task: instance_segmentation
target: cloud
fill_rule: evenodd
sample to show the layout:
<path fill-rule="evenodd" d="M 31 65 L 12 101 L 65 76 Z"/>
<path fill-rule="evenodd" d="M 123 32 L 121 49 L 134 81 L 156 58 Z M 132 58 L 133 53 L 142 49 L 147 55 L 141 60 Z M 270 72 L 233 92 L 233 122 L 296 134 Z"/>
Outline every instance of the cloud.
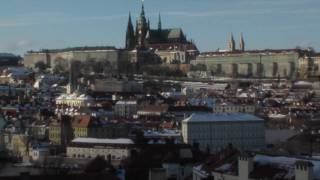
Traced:
<path fill-rule="evenodd" d="M 70 14 L 68 14 L 60 12 L 39 12 L 37 13 L 33 13 L 21 15 L 7 19 L 0 19 L 0 27 L 19 27 L 36 25 L 51 24 L 63 24 L 73 22 L 98 21 L 111 21 L 116 20 L 127 17 L 129 15 L 125 14 L 117 14 L 106 16 L 90 16 L 76 17 Z"/>
<path fill-rule="evenodd" d="M 34 44 L 34 42 L 30 40 L 24 39 L 20 39 L 22 40 L 12 41 L 14 42 L 9 42 L 2 44 L 0 44 L 0 49 L 3 51 L 16 52 L 27 49 L 31 48 Z"/>
<path fill-rule="evenodd" d="M 287 15 L 294 14 L 299 14 L 304 15 L 309 14 L 320 15 L 320 11 L 317 9 L 283 9 L 277 8 L 269 9 L 263 8 L 265 9 L 261 9 L 233 10 L 216 10 L 192 12 L 193 11 L 187 12 L 189 11 L 174 11 L 164 12 L 163 14 L 175 16 L 192 17 L 205 17 L 224 16 L 235 16 L 253 15 L 280 14 L 289 14 Z"/>
<path fill-rule="evenodd" d="M 0 20 L 0 27 L 19 27 L 33 25 L 36 23 L 21 22 L 14 22 L 16 21 L 8 22 L 1 22 Z"/>

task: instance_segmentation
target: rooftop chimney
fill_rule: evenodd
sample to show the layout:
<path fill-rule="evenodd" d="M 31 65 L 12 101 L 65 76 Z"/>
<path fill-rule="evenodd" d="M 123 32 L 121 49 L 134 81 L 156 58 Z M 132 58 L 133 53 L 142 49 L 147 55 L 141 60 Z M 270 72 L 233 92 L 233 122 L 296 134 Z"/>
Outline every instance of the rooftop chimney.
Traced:
<path fill-rule="evenodd" d="M 241 154 L 238 159 L 238 170 L 239 180 L 247 180 L 251 178 L 249 178 L 251 171 L 252 173 L 253 167 L 253 156 L 247 153 L 241 153 Z"/>
<path fill-rule="evenodd" d="M 295 166 L 295 179 L 298 180 L 302 179 L 305 180 L 313 180 L 313 164 L 311 162 L 307 161 L 296 161 Z"/>

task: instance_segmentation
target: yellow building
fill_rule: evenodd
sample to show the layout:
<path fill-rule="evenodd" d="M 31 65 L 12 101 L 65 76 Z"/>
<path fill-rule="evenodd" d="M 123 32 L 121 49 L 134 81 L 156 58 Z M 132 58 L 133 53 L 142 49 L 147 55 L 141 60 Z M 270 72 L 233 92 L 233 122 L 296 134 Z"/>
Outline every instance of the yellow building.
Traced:
<path fill-rule="evenodd" d="M 74 134 L 74 138 L 83 137 L 88 137 L 89 127 L 91 119 L 92 118 L 88 115 L 83 115 L 85 116 L 75 116 L 72 123 L 72 126 Z"/>
<path fill-rule="evenodd" d="M 61 144 L 61 126 L 60 122 L 56 121 L 52 122 L 49 126 L 49 140 L 55 144 Z"/>

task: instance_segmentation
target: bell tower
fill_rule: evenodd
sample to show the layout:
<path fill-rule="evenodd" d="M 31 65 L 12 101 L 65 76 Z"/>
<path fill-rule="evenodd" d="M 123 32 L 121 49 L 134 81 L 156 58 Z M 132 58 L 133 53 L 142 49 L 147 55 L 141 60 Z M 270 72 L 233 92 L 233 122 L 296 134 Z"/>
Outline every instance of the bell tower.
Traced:
<path fill-rule="evenodd" d="M 146 35 L 148 31 L 148 24 L 145 15 L 144 7 L 144 3 L 142 0 L 142 6 L 140 15 L 137 20 L 136 25 L 136 39 L 137 41 L 136 46 L 138 49 L 142 49 L 145 48 L 145 43 Z"/>
<path fill-rule="evenodd" d="M 231 32 L 230 37 L 228 43 L 228 49 L 230 52 L 234 52 L 235 50 L 235 41 L 233 37 L 233 35 Z"/>
<path fill-rule="evenodd" d="M 240 51 L 244 52 L 245 50 L 245 44 L 243 36 L 243 33 L 241 33 L 240 37 L 240 41 L 239 48 L 240 46 Z"/>
<path fill-rule="evenodd" d="M 131 50 L 135 48 L 135 38 L 134 29 L 132 23 L 131 17 L 131 13 L 129 11 L 129 16 L 127 28 L 126 35 L 126 49 Z"/>

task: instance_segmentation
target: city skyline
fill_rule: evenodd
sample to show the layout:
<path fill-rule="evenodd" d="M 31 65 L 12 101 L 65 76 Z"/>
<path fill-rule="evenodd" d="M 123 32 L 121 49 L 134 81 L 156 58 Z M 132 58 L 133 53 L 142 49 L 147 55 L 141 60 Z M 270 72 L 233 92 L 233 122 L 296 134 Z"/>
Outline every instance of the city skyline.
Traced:
<path fill-rule="evenodd" d="M 236 42 L 237 48 L 239 48 L 240 33 L 243 31 L 247 49 L 285 48 L 306 47 L 310 46 L 320 50 L 320 37 L 316 35 L 320 28 L 316 22 L 320 20 L 318 8 L 320 3 L 315 0 L 300 1 L 296 0 L 270 1 L 257 0 L 259 1 L 245 0 L 240 2 L 233 0 L 226 2 L 219 0 L 214 3 L 208 0 L 197 1 L 191 0 L 161 1 L 149 0 L 145 2 L 146 17 L 150 19 L 152 27 L 156 27 L 159 13 L 162 17 L 162 24 L 164 28 L 175 27 L 181 27 L 189 39 L 193 39 L 201 51 L 213 51 L 219 48 L 226 49 L 229 34 L 233 32 Z M 33 0 L 26 2 L 13 0 L 2 5 L 3 9 L 0 13 L 0 31 L 2 38 L 0 45 L 0 51 L 21 54 L 28 50 L 36 50 L 44 48 L 62 48 L 76 46 L 90 46 L 109 45 L 119 47 L 124 47 L 125 34 L 129 10 L 131 12 L 134 22 L 140 11 L 141 1 L 114 0 L 110 1 L 96 0 L 92 2 L 82 0 L 75 2 L 64 2 L 60 0 L 53 2 L 48 1 L 40 2 Z"/>

